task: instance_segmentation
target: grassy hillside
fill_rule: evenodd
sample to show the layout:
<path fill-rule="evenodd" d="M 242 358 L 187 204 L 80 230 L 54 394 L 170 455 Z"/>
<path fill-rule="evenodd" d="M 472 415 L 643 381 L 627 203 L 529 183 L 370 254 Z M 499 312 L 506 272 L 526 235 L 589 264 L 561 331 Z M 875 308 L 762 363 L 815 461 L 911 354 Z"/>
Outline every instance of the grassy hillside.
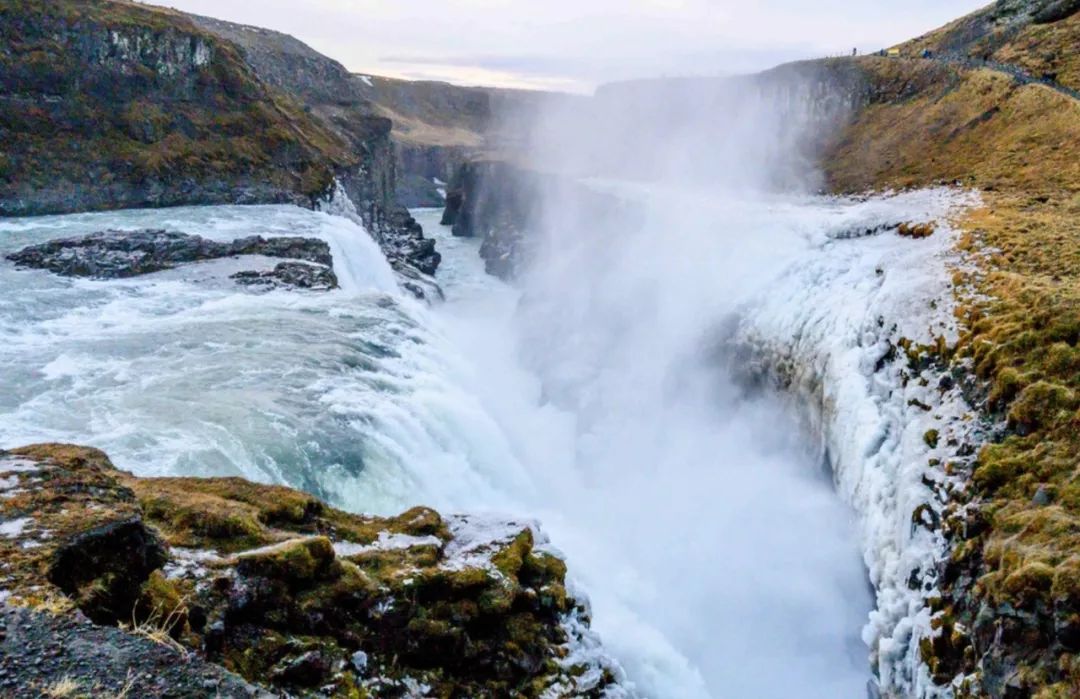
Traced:
<path fill-rule="evenodd" d="M 948 54 L 1015 65 L 1038 77 L 1047 76 L 1068 87 L 1080 90 L 1080 46 L 1076 43 L 1080 31 L 1080 0 L 1000 0 L 994 4 L 911 41 L 901 44 L 899 48 L 907 55 L 920 55 L 925 48 L 939 54 Z"/>
<path fill-rule="evenodd" d="M 942 635 L 921 649 L 938 682 L 977 671 L 984 684 L 973 696 L 1059 698 L 1080 696 L 1080 101 L 1040 84 L 1023 84 L 1000 71 L 918 59 L 865 58 L 858 61 L 876 95 L 838 137 L 823 163 L 829 183 L 838 192 L 958 183 L 981 191 L 983 206 L 961 215 L 962 248 L 978 267 L 956 273 L 964 335 L 949 359 L 956 371 L 977 376 L 986 393 L 975 397 L 998 437 L 980 451 L 970 491 L 959 494 L 943 525 L 955 552 L 944 573 L 944 599 L 934 602 Z M 1051 23 L 1002 23 L 999 4 L 910 43 L 911 47 L 958 48 L 976 53 L 989 47 L 994 60 L 1007 60 L 1036 71 L 1051 65 L 1046 46 L 1072 46 L 1052 59 L 1060 82 L 1074 81 L 1080 36 L 1080 22 L 1075 14 Z M 897 85 L 918 86 L 901 95 Z M 991 32 L 971 32 L 976 24 Z"/>
<path fill-rule="evenodd" d="M 341 141 L 307 116 L 295 102 L 258 81 L 231 45 L 200 29 L 176 12 L 122 1 L 85 2 L 74 0 L 0 0 L 0 213 L 39 213 L 125 206 L 236 200 L 302 200 L 327 188 L 335 166 L 353 161 Z"/>
<path fill-rule="evenodd" d="M 851 191 L 876 187 L 905 187 L 937 182 L 958 183 L 989 191 L 1002 190 L 1055 193 L 1080 192 L 1080 159 L 1077 150 L 1080 133 L 1080 102 L 1039 84 L 1018 85 L 1010 76 L 987 69 L 967 69 L 928 61 L 870 57 L 859 60 L 872 82 L 881 85 L 923 83 L 916 94 L 900 99 L 891 89 L 856 115 L 825 162 L 826 177 L 834 190 Z"/>

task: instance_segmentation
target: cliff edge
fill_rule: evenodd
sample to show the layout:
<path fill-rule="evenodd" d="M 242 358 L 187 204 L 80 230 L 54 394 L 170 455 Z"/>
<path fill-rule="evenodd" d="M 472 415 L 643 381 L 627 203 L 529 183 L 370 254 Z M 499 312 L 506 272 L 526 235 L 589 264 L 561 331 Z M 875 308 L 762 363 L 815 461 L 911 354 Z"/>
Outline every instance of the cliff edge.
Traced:
<path fill-rule="evenodd" d="M 993 438 L 979 449 L 968 488 L 955 492 L 938 525 L 948 540 L 952 558 L 942 563 L 943 596 L 926 600 L 935 613 L 936 636 L 921 641 L 921 655 L 944 692 L 956 697 L 1071 697 L 1080 695 L 1080 488 L 1077 481 L 1080 449 L 1080 99 L 1074 94 L 1080 30 L 1080 4 L 1073 2 L 1009 2 L 995 4 L 899 47 L 899 56 L 852 59 L 870 88 L 863 105 L 838 131 L 821 159 L 831 191 L 852 193 L 946 184 L 979 190 L 982 203 L 953 222 L 964 232 L 959 248 L 970 263 L 954 273 L 963 336 L 945 358 L 959 375 L 975 377 L 982 388 L 969 396 Z"/>
<path fill-rule="evenodd" d="M 102 451 L 48 443 L 0 452 L 0 648 L 0 686 L 9 697 L 59 696 L 55 687 L 66 686 L 69 697 L 107 690 L 139 696 L 321 696 L 622 697 L 621 671 L 599 651 L 599 643 L 588 629 L 587 606 L 566 589 L 565 564 L 551 552 L 530 523 L 469 516 L 444 517 L 422 506 L 391 518 L 347 514 L 290 488 L 254 484 L 237 478 L 138 478 L 114 468 Z"/>
<path fill-rule="evenodd" d="M 202 30 L 176 12 L 120 1 L 89 3 L 72 0 L 2 0 L 0 10 L 0 215 L 31 215 L 131 207 L 218 203 L 294 203 L 308 206 L 330 191 L 336 169 L 353 165 L 358 160 L 343 141 L 304 113 L 296 102 L 260 82 L 231 45 Z"/>

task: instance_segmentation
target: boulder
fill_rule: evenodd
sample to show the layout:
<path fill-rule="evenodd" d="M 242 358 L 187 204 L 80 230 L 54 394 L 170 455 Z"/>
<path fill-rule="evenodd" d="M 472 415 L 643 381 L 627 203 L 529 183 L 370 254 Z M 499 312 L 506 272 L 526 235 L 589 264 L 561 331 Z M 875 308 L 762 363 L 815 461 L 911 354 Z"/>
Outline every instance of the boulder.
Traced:
<path fill-rule="evenodd" d="M 79 533 L 58 548 L 49 566 L 48 579 L 75 602 L 90 619 L 100 624 L 114 624 L 121 621 L 130 621 L 142 586 L 153 572 L 165 564 L 167 557 L 165 547 L 156 534 L 145 525 L 139 516 L 103 524 Z"/>
<path fill-rule="evenodd" d="M 239 284 L 266 290 L 277 288 L 294 288 L 324 291 L 338 288 L 338 280 L 332 269 L 326 266 L 299 262 L 282 262 L 277 264 L 273 270 L 260 272 L 256 271 L 243 271 L 229 276 Z"/>

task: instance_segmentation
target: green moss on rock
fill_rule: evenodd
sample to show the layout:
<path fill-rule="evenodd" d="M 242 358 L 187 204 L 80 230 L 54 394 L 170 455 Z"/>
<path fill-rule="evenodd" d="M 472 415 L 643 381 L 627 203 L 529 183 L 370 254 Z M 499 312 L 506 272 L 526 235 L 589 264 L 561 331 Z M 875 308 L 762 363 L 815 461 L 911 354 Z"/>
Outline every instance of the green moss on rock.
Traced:
<path fill-rule="evenodd" d="M 489 540 L 471 533 L 462 551 L 453 548 L 457 530 L 430 508 L 416 508 L 390 519 L 338 511 L 299 491 L 232 479 L 142 479 L 117 471 L 100 451 L 62 445 L 45 445 L 18 450 L 19 456 L 41 465 L 27 494 L 0 502 L 5 511 L 34 512 L 58 534 L 56 544 L 34 553 L 0 538 L 0 561 L 25 565 L 21 579 L 10 581 L 13 600 L 64 613 L 76 605 L 101 623 L 127 623 L 170 638 L 256 683 L 272 686 L 295 695 L 384 696 L 417 681 L 428 685 L 433 696 L 538 697 L 544 694 L 596 696 L 616 678 L 610 668 L 576 677 L 563 664 L 570 638 L 562 620 L 571 613 L 583 618 L 565 587 L 566 564 L 549 553 L 536 550 L 533 532 L 527 525 L 500 525 Z M 584 676 L 600 678 L 586 691 L 573 690 Z M 105 549 L 122 553 L 114 559 L 98 555 Z M 358 652 L 367 659 L 358 670 L 353 660 Z"/>

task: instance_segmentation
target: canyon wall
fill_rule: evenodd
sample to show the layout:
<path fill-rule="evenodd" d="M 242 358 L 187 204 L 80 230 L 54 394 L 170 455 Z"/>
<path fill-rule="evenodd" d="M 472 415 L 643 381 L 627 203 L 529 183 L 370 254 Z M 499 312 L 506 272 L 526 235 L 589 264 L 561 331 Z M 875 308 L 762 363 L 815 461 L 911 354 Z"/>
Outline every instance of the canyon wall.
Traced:
<path fill-rule="evenodd" d="M 354 166 L 357 160 L 346 145 L 287 98 L 263 85 L 241 59 L 234 47 L 199 29 L 176 13 L 126 3 L 28 2 L 6 0 L 0 6 L 0 139 L 5 144 L 0 159 L 0 215 L 27 215 L 128 207 L 213 203 L 293 203 L 308 205 L 330 189 L 335 170 Z"/>

